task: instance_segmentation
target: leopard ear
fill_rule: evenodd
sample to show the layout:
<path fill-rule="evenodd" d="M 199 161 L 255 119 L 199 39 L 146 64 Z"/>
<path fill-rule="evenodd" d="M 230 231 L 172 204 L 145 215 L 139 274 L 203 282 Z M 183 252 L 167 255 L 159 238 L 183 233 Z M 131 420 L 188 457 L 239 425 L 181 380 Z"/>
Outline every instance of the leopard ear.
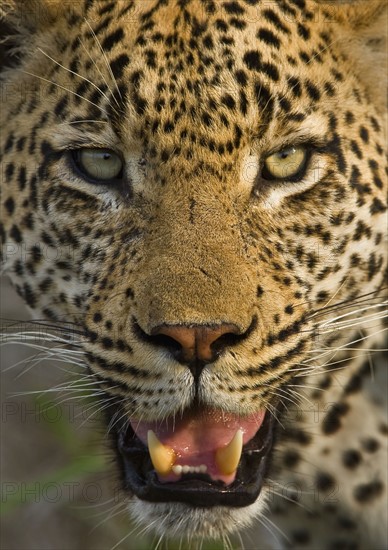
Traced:
<path fill-rule="evenodd" d="M 327 2 L 327 0 L 318 0 L 322 7 L 322 11 L 326 10 L 331 20 L 335 20 L 340 26 L 338 32 L 344 52 L 352 62 L 358 78 L 364 84 L 371 100 L 381 112 L 386 112 L 387 106 L 387 86 L 388 82 L 387 71 L 387 34 L 388 12 L 387 8 L 388 4 L 386 0 L 349 0 L 345 2 L 338 0 Z"/>

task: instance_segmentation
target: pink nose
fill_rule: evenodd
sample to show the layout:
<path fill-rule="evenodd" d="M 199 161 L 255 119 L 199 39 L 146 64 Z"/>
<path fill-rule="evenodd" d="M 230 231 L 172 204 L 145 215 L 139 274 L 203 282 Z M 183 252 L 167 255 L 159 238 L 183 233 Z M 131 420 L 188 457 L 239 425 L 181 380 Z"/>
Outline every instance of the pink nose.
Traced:
<path fill-rule="evenodd" d="M 165 336 L 174 341 L 177 345 L 175 356 L 180 362 L 188 364 L 197 361 L 208 363 L 214 361 L 219 354 L 228 346 L 228 336 L 239 335 L 239 328 L 232 324 L 223 324 L 211 327 L 203 326 L 195 326 L 191 327 L 183 326 L 163 326 L 159 327 L 153 331 L 153 335 Z"/>

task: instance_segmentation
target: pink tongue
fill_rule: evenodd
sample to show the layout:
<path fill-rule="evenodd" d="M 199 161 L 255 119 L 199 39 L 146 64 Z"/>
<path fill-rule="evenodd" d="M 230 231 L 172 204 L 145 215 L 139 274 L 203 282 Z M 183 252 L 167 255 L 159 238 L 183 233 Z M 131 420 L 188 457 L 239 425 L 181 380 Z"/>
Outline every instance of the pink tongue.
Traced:
<path fill-rule="evenodd" d="M 149 430 L 153 430 L 161 442 L 173 448 L 177 456 L 176 465 L 198 466 L 207 465 L 207 473 L 213 479 L 221 480 L 228 484 L 233 483 L 236 474 L 225 475 L 220 472 L 215 462 L 215 452 L 220 448 L 227 446 L 233 438 L 237 430 L 241 429 L 243 433 L 243 444 L 248 443 L 255 435 L 259 429 L 264 419 L 265 410 L 243 418 L 231 413 L 224 413 L 220 410 L 206 409 L 199 413 L 185 412 L 181 417 L 177 415 L 174 422 L 171 418 L 163 422 L 149 422 L 131 421 L 132 428 L 140 440 L 147 445 L 147 435 Z M 181 477 L 172 473 L 167 476 L 159 477 L 161 481 L 176 481 Z"/>

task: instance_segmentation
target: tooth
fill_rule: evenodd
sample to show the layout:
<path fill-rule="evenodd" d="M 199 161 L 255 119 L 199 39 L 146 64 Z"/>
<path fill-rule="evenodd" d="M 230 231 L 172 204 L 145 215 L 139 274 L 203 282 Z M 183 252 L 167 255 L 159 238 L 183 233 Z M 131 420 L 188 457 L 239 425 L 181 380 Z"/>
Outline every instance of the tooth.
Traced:
<path fill-rule="evenodd" d="M 162 444 L 153 431 L 149 429 L 147 436 L 148 447 L 152 463 L 155 469 L 158 473 L 162 475 L 166 475 L 170 473 L 174 464 L 176 460 L 176 455 L 173 449 L 170 447 Z"/>
<path fill-rule="evenodd" d="M 199 469 L 200 473 L 206 473 L 207 471 L 207 466 L 205 465 L 200 465 Z"/>
<path fill-rule="evenodd" d="M 180 465 L 174 465 L 172 468 L 173 473 L 177 475 L 181 475 L 182 473 L 182 466 Z"/>
<path fill-rule="evenodd" d="M 235 472 L 238 466 L 241 456 L 243 444 L 243 432 L 239 428 L 233 438 L 227 446 L 219 449 L 216 451 L 215 460 L 218 467 L 220 471 L 223 475 L 229 475 Z"/>

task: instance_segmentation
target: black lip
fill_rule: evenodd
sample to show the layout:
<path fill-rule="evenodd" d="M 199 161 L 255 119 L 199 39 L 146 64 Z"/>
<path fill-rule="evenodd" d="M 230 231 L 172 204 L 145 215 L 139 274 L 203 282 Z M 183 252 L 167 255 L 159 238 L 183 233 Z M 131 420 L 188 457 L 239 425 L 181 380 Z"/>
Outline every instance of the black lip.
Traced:
<path fill-rule="evenodd" d="M 147 447 L 138 439 L 130 427 L 125 431 L 120 431 L 117 435 L 117 446 L 121 459 L 123 470 L 125 488 L 133 493 L 140 499 L 152 502 L 181 502 L 198 507 L 228 506 L 235 507 L 242 507 L 247 506 L 255 502 L 260 493 L 268 466 L 269 452 L 272 446 L 273 438 L 274 416 L 267 413 L 263 423 L 254 438 L 244 446 L 241 460 L 237 472 L 235 481 L 230 485 L 226 486 L 223 482 L 214 481 L 205 474 L 186 474 L 178 482 L 160 483 L 151 463 Z"/>

